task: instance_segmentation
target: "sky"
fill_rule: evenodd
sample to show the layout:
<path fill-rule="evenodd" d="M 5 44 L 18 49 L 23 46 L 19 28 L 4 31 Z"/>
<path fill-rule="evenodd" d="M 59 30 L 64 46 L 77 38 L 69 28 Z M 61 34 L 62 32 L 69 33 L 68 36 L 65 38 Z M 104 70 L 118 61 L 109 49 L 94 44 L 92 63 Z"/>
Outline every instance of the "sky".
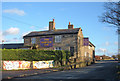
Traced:
<path fill-rule="evenodd" d="M 53 19 L 55 19 L 55 25 L 56 29 L 67 29 L 68 27 L 69 22 L 74 25 L 75 28 L 82 28 L 84 37 L 89 37 L 89 39 L 96 47 L 96 55 L 102 55 L 104 54 L 110 56 L 114 54 L 117 54 L 118 50 L 118 36 L 116 32 L 117 29 L 108 24 L 103 23 L 99 21 L 99 16 L 101 16 L 105 10 L 103 6 L 104 6 L 104 2 L 3 2 L 2 5 L 2 28 L 0 31 L 0 37 L 2 37 L 2 39 L 0 39 L 5 41 L 4 44 L 9 43 L 23 43 L 23 36 L 32 31 L 41 31 L 48 30 L 49 22 L 50 21 Z"/>

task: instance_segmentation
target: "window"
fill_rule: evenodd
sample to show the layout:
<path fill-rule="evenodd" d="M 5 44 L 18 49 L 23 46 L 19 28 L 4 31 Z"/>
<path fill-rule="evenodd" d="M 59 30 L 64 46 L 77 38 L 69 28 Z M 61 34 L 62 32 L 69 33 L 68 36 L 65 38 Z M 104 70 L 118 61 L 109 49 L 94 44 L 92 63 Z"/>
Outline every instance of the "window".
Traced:
<path fill-rule="evenodd" d="M 61 47 L 55 47 L 55 50 L 62 50 Z"/>
<path fill-rule="evenodd" d="M 24 43 L 27 44 L 29 44 L 29 39 L 25 38 L 27 39 L 24 39 Z"/>
<path fill-rule="evenodd" d="M 91 57 L 90 53 L 89 56 L 90 57 Z"/>
<path fill-rule="evenodd" d="M 36 38 L 31 38 L 31 44 L 35 44 L 36 42 Z"/>
<path fill-rule="evenodd" d="M 90 49 L 90 45 L 88 48 Z"/>
<path fill-rule="evenodd" d="M 55 42 L 61 42 L 61 35 L 57 36 L 55 36 Z"/>
<path fill-rule="evenodd" d="M 80 44 L 80 37 L 78 37 L 79 42 Z"/>
<path fill-rule="evenodd" d="M 87 55 L 85 51 L 85 53 L 85 58 Z"/>
<path fill-rule="evenodd" d="M 74 56 L 74 47 L 70 47 L 70 50 L 71 56 Z"/>

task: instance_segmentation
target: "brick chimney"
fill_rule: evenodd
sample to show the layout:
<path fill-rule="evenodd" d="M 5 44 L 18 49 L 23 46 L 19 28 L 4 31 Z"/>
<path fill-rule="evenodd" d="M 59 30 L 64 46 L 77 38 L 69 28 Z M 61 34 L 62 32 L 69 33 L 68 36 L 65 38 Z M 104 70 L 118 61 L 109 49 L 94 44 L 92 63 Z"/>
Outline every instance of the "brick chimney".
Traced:
<path fill-rule="evenodd" d="M 55 25 L 54 18 L 52 22 L 51 20 L 49 23 L 49 31 L 54 30 L 55 30 Z"/>
<path fill-rule="evenodd" d="M 68 29 L 74 29 L 74 25 L 69 22 Z"/>

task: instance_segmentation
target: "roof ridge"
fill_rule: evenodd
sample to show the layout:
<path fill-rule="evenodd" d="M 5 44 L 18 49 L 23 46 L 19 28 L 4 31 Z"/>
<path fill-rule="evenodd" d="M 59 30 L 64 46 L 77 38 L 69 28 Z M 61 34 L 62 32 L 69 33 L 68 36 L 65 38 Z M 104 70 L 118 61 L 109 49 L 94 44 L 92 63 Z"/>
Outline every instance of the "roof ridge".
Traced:
<path fill-rule="evenodd" d="M 44 31 L 35 31 L 31 32 L 28 34 L 24 36 L 23 37 L 23 38 L 28 36 L 32 36 L 45 35 L 51 35 L 55 34 L 53 35 L 58 34 L 69 34 L 78 33 L 80 29 L 81 28 L 75 28 L 73 29 L 57 29 L 53 31 L 48 31 L 50 30 Z"/>
<path fill-rule="evenodd" d="M 29 33 L 32 33 L 43 32 L 48 32 L 50 30 L 45 30 L 47 31 L 33 31 Z M 75 28 L 73 29 L 56 29 L 53 31 L 58 30 L 70 30 L 79 29 L 81 28 Z"/>

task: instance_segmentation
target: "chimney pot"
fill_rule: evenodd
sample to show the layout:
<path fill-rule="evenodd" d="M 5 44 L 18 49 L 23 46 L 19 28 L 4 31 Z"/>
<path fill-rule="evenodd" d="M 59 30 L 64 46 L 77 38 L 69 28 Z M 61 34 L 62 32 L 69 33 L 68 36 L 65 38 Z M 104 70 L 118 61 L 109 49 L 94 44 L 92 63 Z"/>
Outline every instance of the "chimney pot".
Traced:
<path fill-rule="evenodd" d="M 54 23 L 54 18 L 53 21 Z"/>
<path fill-rule="evenodd" d="M 74 25 L 69 22 L 68 29 L 74 29 Z"/>
<path fill-rule="evenodd" d="M 70 21 L 69 24 L 70 26 Z"/>
<path fill-rule="evenodd" d="M 55 30 L 55 25 L 54 18 L 52 22 L 51 20 L 49 23 L 49 31 L 54 30 Z"/>

